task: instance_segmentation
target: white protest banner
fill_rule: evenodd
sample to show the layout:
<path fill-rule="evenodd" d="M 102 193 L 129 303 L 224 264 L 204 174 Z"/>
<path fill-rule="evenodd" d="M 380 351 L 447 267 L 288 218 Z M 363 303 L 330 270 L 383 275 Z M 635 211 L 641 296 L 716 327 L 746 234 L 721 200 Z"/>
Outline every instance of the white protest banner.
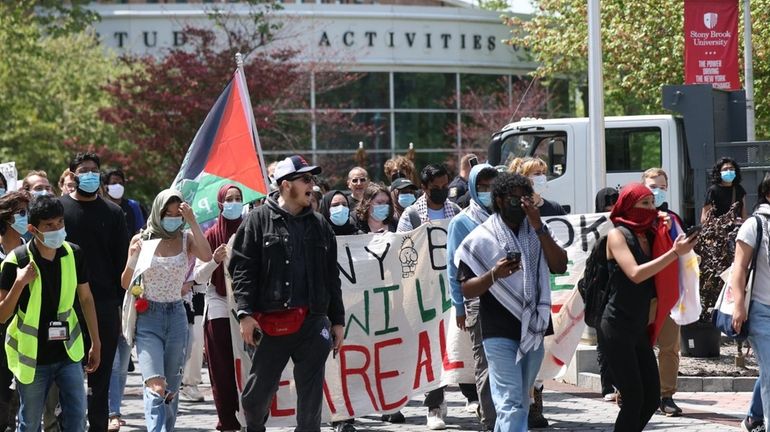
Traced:
<path fill-rule="evenodd" d="M 13 191 L 18 190 L 18 175 L 17 170 L 15 166 L 15 162 L 7 162 L 3 163 L 0 163 L 0 173 L 5 177 L 7 184 L 7 191 Z"/>
<path fill-rule="evenodd" d="M 413 397 L 422 398 L 423 393 L 445 384 L 473 382 L 473 366 L 469 336 L 456 328 L 446 272 L 447 221 L 428 223 L 409 233 L 389 233 L 337 237 L 338 263 L 346 312 L 345 343 L 337 358 L 328 357 L 324 389 L 324 421 L 398 411 Z M 572 357 L 583 329 L 582 298 L 572 291 L 582 275 L 586 259 L 596 241 L 612 228 L 607 214 L 587 214 L 545 218 L 558 241 L 568 252 L 568 271 L 551 277 L 555 335 L 546 338 L 545 370 L 554 370 L 551 377 Z M 283 374 L 271 408 L 269 426 L 294 425 L 296 394 L 290 362 Z M 242 390 L 250 365 L 240 335 L 234 330 L 233 337 L 238 387 Z"/>

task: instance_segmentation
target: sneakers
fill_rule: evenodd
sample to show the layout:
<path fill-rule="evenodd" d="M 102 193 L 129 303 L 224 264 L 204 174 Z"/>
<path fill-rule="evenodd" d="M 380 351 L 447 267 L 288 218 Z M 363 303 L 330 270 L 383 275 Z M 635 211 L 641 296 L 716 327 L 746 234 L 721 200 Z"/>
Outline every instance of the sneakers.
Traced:
<path fill-rule="evenodd" d="M 123 422 L 121 421 L 120 417 L 112 417 L 109 419 L 108 428 L 108 432 L 115 432 L 119 431 L 121 427 Z"/>
<path fill-rule="evenodd" d="M 428 429 L 433 430 L 442 430 L 446 429 L 446 425 L 444 420 L 447 411 L 446 404 L 442 403 L 440 407 L 429 409 L 427 416 L 427 425 Z"/>
<path fill-rule="evenodd" d="M 672 417 L 680 416 L 682 414 L 682 410 L 675 403 L 671 397 L 665 397 L 660 399 L 660 411 L 667 416 Z"/>
<path fill-rule="evenodd" d="M 356 432 L 357 430 L 352 423 L 340 422 L 342 423 L 337 423 L 334 428 L 334 432 Z"/>
<path fill-rule="evenodd" d="M 191 402 L 200 402 L 204 401 L 204 396 L 200 392 L 197 385 L 189 385 L 181 388 L 179 392 L 180 394 L 180 399 Z"/>
<path fill-rule="evenodd" d="M 603 396 L 603 400 L 607 402 L 615 402 L 616 400 L 616 393 L 614 392 L 606 394 Z"/>
<path fill-rule="evenodd" d="M 741 423 L 741 431 L 746 432 L 765 432 L 766 430 L 763 420 L 760 419 L 755 421 L 748 417 L 746 417 Z"/>
<path fill-rule="evenodd" d="M 539 388 L 535 387 L 534 392 L 534 403 L 531 404 L 528 415 L 528 428 L 532 429 L 539 428 L 547 428 L 549 424 L 547 420 L 543 415 L 543 401 L 542 397 L 543 387 Z"/>
<path fill-rule="evenodd" d="M 405 418 L 403 414 L 399 411 L 398 412 L 391 414 L 386 414 L 381 416 L 381 421 L 386 422 L 388 422 L 394 424 L 398 424 L 405 423 Z"/>
<path fill-rule="evenodd" d="M 477 401 L 468 401 L 465 408 L 466 412 L 476 414 L 478 414 L 479 408 L 479 402 Z"/>

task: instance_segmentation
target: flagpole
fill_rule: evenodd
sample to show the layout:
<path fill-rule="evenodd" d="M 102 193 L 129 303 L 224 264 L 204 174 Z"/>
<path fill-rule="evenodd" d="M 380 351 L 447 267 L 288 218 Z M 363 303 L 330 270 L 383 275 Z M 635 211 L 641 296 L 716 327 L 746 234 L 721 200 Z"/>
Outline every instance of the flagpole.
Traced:
<path fill-rule="evenodd" d="M 752 33 L 751 35 L 752 26 L 750 4 L 750 0 L 743 0 L 744 14 L 744 83 L 746 102 L 747 134 L 747 141 L 753 141 L 756 139 L 755 128 L 754 87 L 753 82 L 754 76 L 753 72 Z"/>
<path fill-rule="evenodd" d="M 243 91 L 245 94 L 246 98 L 245 102 L 251 115 L 252 128 L 251 128 L 255 145 L 255 150 L 259 159 L 260 166 L 265 187 L 266 194 L 269 194 L 270 190 L 269 180 L 260 142 L 256 125 L 256 121 L 251 103 L 249 92 L 243 66 L 244 64 L 244 57 L 239 51 L 235 56 L 237 68 L 237 72 L 243 84 Z"/>

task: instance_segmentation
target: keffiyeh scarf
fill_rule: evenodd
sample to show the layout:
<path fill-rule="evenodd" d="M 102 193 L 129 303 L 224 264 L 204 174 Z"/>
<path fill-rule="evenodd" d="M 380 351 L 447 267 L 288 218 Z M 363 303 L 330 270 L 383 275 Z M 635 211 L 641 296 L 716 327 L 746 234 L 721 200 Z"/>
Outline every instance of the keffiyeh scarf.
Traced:
<path fill-rule="evenodd" d="M 544 257 L 539 239 L 525 218 L 519 228 L 518 237 L 514 235 L 498 214 L 494 214 L 467 236 L 458 249 L 454 258 L 456 266 L 462 261 L 477 275 L 481 275 L 493 268 L 498 260 L 504 257 L 507 252 L 520 252 L 522 257 L 523 284 L 515 283 L 518 278 L 510 276 L 496 279 L 489 291 L 503 306 L 521 322 L 520 342 L 516 360 L 517 363 L 524 355 L 540 346 L 548 326 L 551 306 L 549 268 Z"/>
<path fill-rule="evenodd" d="M 419 198 L 417 199 L 413 205 L 423 224 L 429 221 L 428 213 L 427 200 L 426 195 L 424 194 Z M 455 208 L 452 202 L 447 199 L 443 205 L 444 219 L 450 219 L 456 215 Z"/>

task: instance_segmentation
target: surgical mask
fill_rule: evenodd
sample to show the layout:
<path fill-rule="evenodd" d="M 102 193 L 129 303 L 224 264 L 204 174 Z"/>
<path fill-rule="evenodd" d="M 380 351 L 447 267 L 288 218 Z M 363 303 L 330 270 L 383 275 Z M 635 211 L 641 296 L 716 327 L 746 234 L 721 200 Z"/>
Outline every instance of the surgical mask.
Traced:
<path fill-rule="evenodd" d="M 343 226 L 348 222 L 349 218 L 349 208 L 344 205 L 337 205 L 329 209 L 330 215 L 330 219 L 333 224 L 337 226 Z"/>
<path fill-rule="evenodd" d="M 107 185 L 107 192 L 110 197 L 117 200 L 122 198 L 124 194 L 125 190 L 124 186 L 121 184 L 115 183 L 117 184 L 113 184 Z"/>
<path fill-rule="evenodd" d="M 177 231 L 181 227 L 183 223 L 183 219 L 180 215 L 179 217 L 162 217 L 162 226 L 165 231 L 169 233 L 173 233 Z"/>
<path fill-rule="evenodd" d="M 514 202 L 509 201 L 505 203 L 502 209 L 501 215 L 504 220 L 508 223 L 515 226 L 519 226 L 523 221 L 526 216 L 523 208 L 522 208 L 519 200 L 515 200 Z"/>
<path fill-rule="evenodd" d="M 414 194 L 410 193 L 400 193 L 398 197 L 398 201 L 399 205 L 403 208 L 405 208 L 413 204 L 416 200 L 416 198 Z"/>
<path fill-rule="evenodd" d="M 431 201 L 435 204 L 441 204 L 443 205 L 446 200 L 448 196 L 449 192 L 448 188 L 441 188 L 437 189 L 429 189 L 429 197 Z"/>
<path fill-rule="evenodd" d="M 721 179 L 726 182 L 730 183 L 734 181 L 736 177 L 736 172 L 733 170 L 728 170 L 726 171 L 721 171 L 720 176 L 721 174 Z"/>
<path fill-rule="evenodd" d="M 224 202 L 223 205 L 222 216 L 229 220 L 235 220 L 239 219 L 242 215 L 243 207 L 243 202 Z"/>
<path fill-rule="evenodd" d="M 14 216 L 14 221 L 11 225 L 12 228 L 21 235 L 25 235 L 27 233 L 28 217 L 26 213 L 23 215 L 17 213 Z"/>
<path fill-rule="evenodd" d="M 53 249 L 57 249 L 62 246 L 64 242 L 66 237 L 66 232 L 64 227 L 60 229 L 55 231 L 47 232 L 42 232 L 43 238 L 41 240 L 46 247 Z"/>
<path fill-rule="evenodd" d="M 33 198 L 37 198 L 36 197 L 48 195 L 49 193 L 48 191 L 44 189 L 45 190 L 34 190 L 30 191 L 31 194 Z"/>
<path fill-rule="evenodd" d="M 0 196 L 2 196 L 2 195 L 6 194 L 7 190 L 6 188 L 0 188 Z"/>
<path fill-rule="evenodd" d="M 479 192 L 478 195 L 478 199 L 481 204 L 485 207 L 487 208 L 491 208 L 492 201 L 492 197 L 491 192 Z"/>
<path fill-rule="evenodd" d="M 78 175 L 79 184 L 77 188 L 88 194 L 95 193 L 98 189 L 100 185 L 100 175 L 97 173 L 91 172 L 87 172 Z"/>
<path fill-rule="evenodd" d="M 660 207 L 665 203 L 667 199 L 665 190 L 657 188 L 653 189 L 652 190 L 652 191 L 654 199 L 654 204 L 656 208 Z"/>
<path fill-rule="evenodd" d="M 388 217 L 389 213 L 389 205 L 385 204 L 381 204 L 377 205 L 373 205 L 371 213 L 372 218 L 380 222 L 384 221 Z"/>
<path fill-rule="evenodd" d="M 537 175 L 529 177 L 533 184 L 533 188 L 536 194 L 542 195 L 548 188 L 548 181 L 546 175 Z"/>

